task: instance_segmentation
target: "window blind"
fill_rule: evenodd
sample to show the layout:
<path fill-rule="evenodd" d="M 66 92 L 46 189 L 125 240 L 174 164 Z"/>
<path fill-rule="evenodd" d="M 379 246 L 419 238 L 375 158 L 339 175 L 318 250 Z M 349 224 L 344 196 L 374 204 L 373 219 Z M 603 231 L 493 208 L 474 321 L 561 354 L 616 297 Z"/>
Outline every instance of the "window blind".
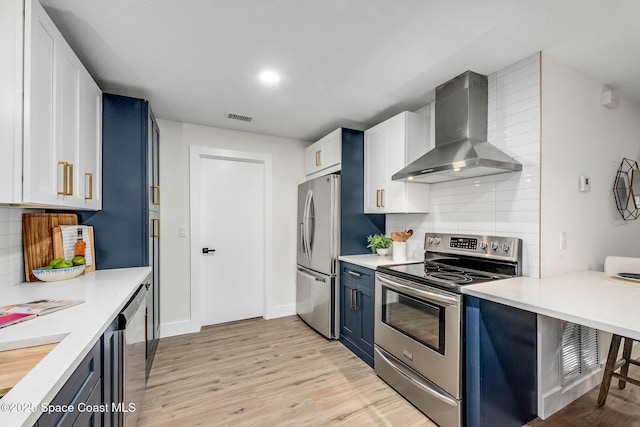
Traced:
<path fill-rule="evenodd" d="M 597 330 L 592 328 L 570 322 L 561 322 L 562 334 L 562 349 L 561 356 L 563 384 L 596 367 L 599 365 L 598 339 Z"/>

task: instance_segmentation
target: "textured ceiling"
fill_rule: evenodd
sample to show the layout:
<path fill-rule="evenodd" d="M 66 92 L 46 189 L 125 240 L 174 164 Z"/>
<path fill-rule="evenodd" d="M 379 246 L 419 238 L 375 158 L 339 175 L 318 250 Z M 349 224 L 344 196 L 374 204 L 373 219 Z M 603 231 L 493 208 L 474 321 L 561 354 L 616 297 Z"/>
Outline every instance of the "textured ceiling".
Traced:
<path fill-rule="evenodd" d="M 104 91 L 149 99 L 158 118 L 313 141 L 340 126 L 365 129 L 401 111 L 418 109 L 433 100 L 435 86 L 468 69 L 488 75 L 541 50 L 640 103 L 640 2 L 636 0 L 455 0 L 41 0 L 42 4 Z M 258 81 L 258 73 L 267 67 L 281 72 L 282 80 L 278 86 L 265 86 Z M 226 112 L 254 117 L 250 124 L 225 118 Z"/>

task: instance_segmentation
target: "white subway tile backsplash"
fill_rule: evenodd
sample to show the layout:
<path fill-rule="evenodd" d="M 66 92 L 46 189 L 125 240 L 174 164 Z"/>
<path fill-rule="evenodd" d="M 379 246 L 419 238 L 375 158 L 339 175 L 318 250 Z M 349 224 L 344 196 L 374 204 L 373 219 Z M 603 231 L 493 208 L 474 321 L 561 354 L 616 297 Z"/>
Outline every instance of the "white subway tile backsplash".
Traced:
<path fill-rule="evenodd" d="M 4 207 L 0 207 L 0 289 L 19 283 L 24 281 L 24 271 L 22 239 L 22 215 L 23 209 Z"/>
<path fill-rule="evenodd" d="M 523 164 L 524 170 L 485 177 L 433 184 L 431 191 L 431 212 L 428 217 L 428 230 L 434 232 L 492 234 L 516 236 L 523 240 L 523 271 L 526 276 L 539 276 L 540 135 L 540 57 L 536 54 L 489 76 L 489 99 L 488 136 L 489 142 L 504 150 Z"/>

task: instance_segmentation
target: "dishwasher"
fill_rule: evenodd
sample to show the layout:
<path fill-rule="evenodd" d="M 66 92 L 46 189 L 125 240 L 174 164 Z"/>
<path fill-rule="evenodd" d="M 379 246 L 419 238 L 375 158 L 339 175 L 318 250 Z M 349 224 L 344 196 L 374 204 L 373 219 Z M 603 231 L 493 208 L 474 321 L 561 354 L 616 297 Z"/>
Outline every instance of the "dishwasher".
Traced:
<path fill-rule="evenodd" d="M 146 343 L 147 339 L 146 314 L 146 298 L 150 283 L 143 283 L 119 315 L 119 336 L 122 365 L 120 382 L 122 386 L 121 395 L 125 410 L 121 415 L 120 424 L 126 426 L 135 426 L 140 412 L 146 386 Z"/>

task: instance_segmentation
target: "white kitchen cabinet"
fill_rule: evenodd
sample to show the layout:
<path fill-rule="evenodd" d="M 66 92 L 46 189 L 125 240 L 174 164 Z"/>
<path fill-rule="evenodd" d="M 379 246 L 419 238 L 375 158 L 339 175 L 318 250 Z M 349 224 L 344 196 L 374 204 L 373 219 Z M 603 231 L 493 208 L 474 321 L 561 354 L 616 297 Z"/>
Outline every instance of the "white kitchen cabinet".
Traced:
<path fill-rule="evenodd" d="M 2 2 L 0 13 L 5 21 L 7 11 L 14 20 L 9 27 L 0 29 L 2 56 L 12 62 L 0 71 L 1 87 L 8 90 L 12 97 L 9 123 L 1 131 L 3 137 L 10 136 L 12 161 L 6 158 L 0 159 L 0 167 L 12 183 L 11 190 L 0 190 L 0 203 L 75 209 L 100 209 L 101 119 L 101 91 L 37 0 L 15 0 Z"/>
<path fill-rule="evenodd" d="M 319 176 L 334 172 L 339 171 L 341 167 L 341 156 L 342 128 L 338 128 L 315 143 L 305 149 L 305 173 L 308 179 L 312 179 Z"/>
<path fill-rule="evenodd" d="M 101 183 L 102 173 L 102 92 L 86 70 L 80 75 L 79 128 L 79 166 L 77 173 L 77 181 L 79 185 L 77 189 L 79 207 L 98 210 L 102 208 L 102 187 Z"/>
<path fill-rule="evenodd" d="M 403 112 L 369 129 L 364 132 L 364 213 L 423 213 L 429 211 L 429 196 L 430 186 L 425 184 L 391 180 L 391 176 L 409 163 L 429 150 L 429 117 L 424 115 L 410 112 Z"/>

